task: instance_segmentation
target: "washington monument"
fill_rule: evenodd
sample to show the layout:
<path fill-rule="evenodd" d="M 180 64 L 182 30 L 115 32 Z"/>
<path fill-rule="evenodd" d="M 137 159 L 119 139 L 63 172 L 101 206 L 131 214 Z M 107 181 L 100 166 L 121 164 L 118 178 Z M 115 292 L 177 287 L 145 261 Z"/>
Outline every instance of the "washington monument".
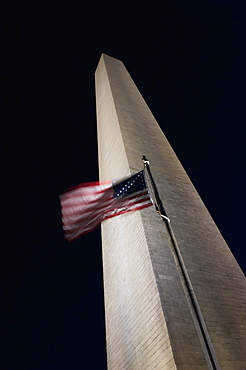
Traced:
<path fill-rule="evenodd" d="M 100 180 L 118 179 L 135 173 L 143 169 L 142 155 L 145 159 L 146 177 L 154 201 L 156 204 L 150 175 L 152 174 L 165 213 L 158 208 L 152 207 L 139 211 L 127 213 L 102 222 L 102 236 L 107 352 L 108 370 L 133 369 L 173 369 L 184 370 L 213 369 L 246 369 L 246 284 L 244 275 L 194 187 L 122 62 L 103 54 L 96 70 L 96 94 L 98 135 L 99 169 Z"/>

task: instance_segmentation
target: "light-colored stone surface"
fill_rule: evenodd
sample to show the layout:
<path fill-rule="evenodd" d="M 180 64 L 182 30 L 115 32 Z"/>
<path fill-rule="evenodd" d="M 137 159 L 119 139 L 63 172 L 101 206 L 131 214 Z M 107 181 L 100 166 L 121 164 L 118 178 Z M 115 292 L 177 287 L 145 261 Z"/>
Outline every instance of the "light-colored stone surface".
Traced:
<path fill-rule="evenodd" d="M 100 180 L 120 178 L 140 170 L 143 166 L 141 157 L 144 153 L 150 161 L 152 172 L 166 210 L 171 220 L 172 227 L 221 369 L 246 369 L 246 279 L 188 177 L 121 61 L 102 55 L 96 73 L 96 89 Z M 102 232 L 105 300 L 108 370 L 129 369 L 207 369 L 207 365 L 178 271 L 171 250 L 169 240 L 164 227 L 153 207 L 138 212 L 125 214 L 103 222 Z"/>

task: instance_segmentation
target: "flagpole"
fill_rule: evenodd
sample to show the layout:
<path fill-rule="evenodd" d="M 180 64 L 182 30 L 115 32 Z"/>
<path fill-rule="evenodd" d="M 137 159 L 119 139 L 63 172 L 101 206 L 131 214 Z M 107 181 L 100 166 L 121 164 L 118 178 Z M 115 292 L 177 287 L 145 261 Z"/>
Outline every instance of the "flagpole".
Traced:
<path fill-rule="evenodd" d="M 178 269 L 186 294 L 191 311 L 192 315 L 196 322 L 199 329 L 198 332 L 200 338 L 202 342 L 202 346 L 205 351 L 205 356 L 209 364 L 211 369 L 216 370 L 220 369 L 210 337 L 208 332 L 200 309 L 190 280 L 177 242 L 172 228 L 170 220 L 166 212 L 161 199 L 152 174 L 150 167 L 149 162 L 145 155 L 143 155 L 142 158 L 144 165 L 147 171 L 154 194 L 155 198 L 155 207 L 165 225 L 170 241 L 172 252 L 174 256 Z"/>

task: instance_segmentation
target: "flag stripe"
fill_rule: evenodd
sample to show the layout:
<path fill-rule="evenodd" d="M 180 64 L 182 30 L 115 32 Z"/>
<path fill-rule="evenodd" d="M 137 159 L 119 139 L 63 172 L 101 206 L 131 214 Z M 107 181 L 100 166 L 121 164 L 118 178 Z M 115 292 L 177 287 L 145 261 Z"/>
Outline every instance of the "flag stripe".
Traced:
<path fill-rule="evenodd" d="M 151 201 L 149 200 L 149 196 L 144 195 L 142 196 L 138 196 L 137 198 L 131 199 L 128 200 L 127 205 L 125 200 L 123 201 L 125 202 L 114 199 L 112 199 L 108 202 L 103 205 L 103 208 L 101 205 L 97 208 L 85 209 L 82 214 L 78 211 L 75 213 L 72 212 L 68 215 L 63 215 L 63 219 L 67 226 L 71 225 L 75 222 L 81 222 L 91 218 L 93 214 L 100 213 L 113 212 L 117 209 L 122 209 L 127 207 L 130 208 L 134 208 L 134 206 L 138 206 L 140 204 L 147 202 L 147 203 L 152 205 Z"/>
<path fill-rule="evenodd" d="M 78 198 L 72 200 L 72 198 L 69 202 L 65 202 L 63 206 L 64 210 L 67 208 L 72 207 L 75 205 L 78 206 L 88 205 L 105 201 L 109 199 L 110 197 L 113 198 L 113 189 L 111 188 L 105 191 L 103 195 L 98 196 L 98 195 L 93 196 L 95 197 L 86 197 L 82 196 Z"/>
<path fill-rule="evenodd" d="M 150 206 L 154 205 L 148 201 L 146 203 L 136 208 L 133 207 L 130 209 L 122 211 L 122 210 L 114 214 L 110 214 L 104 218 L 103 219 L 103 215 L 98 215 L 91 220 L 87 225 L 82 225 L 78 224 L 76 228 L 65 231 L 65 235 L 67 240 L 70 241 L 74 240 L 83 235 L 95 229 L 100 223 L 101 222 L 106 220 L 107 219 L 115 217 L 115 216 L 123 214 L 132 211 L 140 210 Z"/>
<path fill-rule="evenodd" d="M 83 199 L 88 199 L 88 200 L 92 199 L 92 200 L 98 197 L 98 198 L 103 194 L 109 189 L 113 187 L 110 185 L 107 186 L 101 187 L 100 186 L 96 187 L 93 187 L 93 189 L 81 188 L 71 192 L 68 195 L 64 194 L 63 194 L 59 197 L 61 198 L 64 205 L 76 202 L 77 201 L 82 198 Z"/>
<path fill-rule="evenodd" d="M 83 207 L 83 213 L 85 213 L 91 210 L 89 209 L 95 210 L 99 209 L 105 205 L 110 204 L 113 202 L 115 203 L 116 201 L 120 202 L 122 198 L 113 198 L 111 195 L 110 197 L 105 199 L 100 199 L 100 201 L 96 200 L 92 201 L 88 203 L 82 202 L 77 203 L 79 204 L 69 206 L 65 205 L 65 207 L 63 206 L 62 210 L 64 217 L 67 215 L 76 214 L 76 212 L 81 212 L 81 207 Z M 123 203 L 127 198 L 129 202 L 130 201 L 136 199 L 142 200 L 145 195 L 149 200 L 149 195 L 147 190 L 146 190 L 134 194 L 127 197 L 123 198 Z"/>

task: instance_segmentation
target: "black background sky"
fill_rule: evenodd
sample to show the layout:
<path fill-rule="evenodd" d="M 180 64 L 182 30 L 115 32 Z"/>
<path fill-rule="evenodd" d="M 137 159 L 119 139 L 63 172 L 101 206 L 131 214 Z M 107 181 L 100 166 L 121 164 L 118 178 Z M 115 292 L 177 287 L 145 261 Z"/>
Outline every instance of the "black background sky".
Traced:
<path fill-rule="evenodd" d="M 89 5 L 78 1 L 43 1 L 23 1 L 22 4 L 5 8 L 3 26 L 4 76 L 4 118 L 3 153 L 4 169 L 2 181 L 4 187 L 1 193 L 3 224 L 1 255 L 1 326 L 3 330 L 1 337 L 4 355 L 0 357 L 1 369 L 60 369 L 106 369 L 100 228 L 69 245 L 63 238 L 60 214 L 59 192 L 78 183 L 98 180 L 94 72 L 102 52 L 122 60 L 166 135 L 243 270 L 246 271 L 244 218 L 245 208 L 245 77 L 246 54 L 245 49 L 245 2 L 211 0 L 144 2 L 100 2 Z"/>

